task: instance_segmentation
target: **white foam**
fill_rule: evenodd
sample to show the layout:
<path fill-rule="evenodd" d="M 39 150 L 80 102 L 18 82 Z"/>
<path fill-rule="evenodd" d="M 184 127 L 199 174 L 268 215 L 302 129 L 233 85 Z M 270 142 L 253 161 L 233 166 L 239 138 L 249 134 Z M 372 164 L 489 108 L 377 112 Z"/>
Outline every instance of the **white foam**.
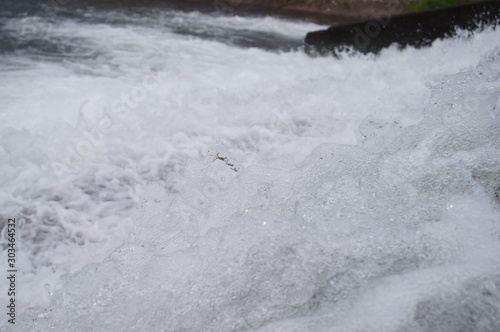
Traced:
<path fill-rule="evenodd" d="M 341 59 L 310 57 L 301 52 L 275 53 L 253 48 L 238 48 L 207 39 L 174 35 L 171 25 L 161 28 L 161 16 L 138 17 L 125 24 L 94 24 L 65 20 L 53 25 L 47 38 L 85 40 L 91 58 L 63 60 L 24 54 L 17 59 L 22 68 L 3 72 L 0 81 L 3 106 L 1 117 L 2 195 L 0 206 L 2 219 L 14 216 L 21 220 L 19 309 L 38 304 L 18 319 L 25 330 L 102 330 L 229 331 L 239 329 L 274 331 L 432 330 L 436 326 L 467 326 L 498 327 L 499 288 L 497 255 L 500 231 L 498 224 L 499 117 L 498 49 L 490 50 L 499 40 L 499 31 L 488 30 L 472 36 L 435 42 L 431 49 L 384 50 L 380 56 L 346 56 Z M 199 21 L 201 26 L 224 29 L 231 27 L 279 32 L 295 39 L 313 25 L 272 19 L 211 17 L 196 13 L 180 15 L 179 20 Z M 464 312 L 454 299 L 464 297 L 471 307 Z M 495 312 L 469 323 L 487 307 Z M 428 308 L 437 306 L 440 316 Z"/>

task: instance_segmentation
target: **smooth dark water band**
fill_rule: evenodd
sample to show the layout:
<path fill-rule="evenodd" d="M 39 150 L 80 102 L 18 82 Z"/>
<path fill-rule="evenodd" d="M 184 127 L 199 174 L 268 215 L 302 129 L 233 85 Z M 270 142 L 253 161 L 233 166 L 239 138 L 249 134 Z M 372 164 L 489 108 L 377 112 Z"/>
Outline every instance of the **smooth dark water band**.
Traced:
<path fill-rule="evenodd" d="M 500 0 L 488 0 L 475 3 L 452 6 L 408 14 L 377 18 L 369 20 L 331 27 L 327 30 L 312 32 L 306 36 L 305 43 L 321 51 L 338 51 L 346 48 L 365 53 L 376 53 L 396 42 L 400 47 L 411 46 L 419 47 L 431 45 L 436 39 L 450 37 L 456 34 L 457 29 L 472 31 L 484 27 L 497 24 L 500 20 Z"/>

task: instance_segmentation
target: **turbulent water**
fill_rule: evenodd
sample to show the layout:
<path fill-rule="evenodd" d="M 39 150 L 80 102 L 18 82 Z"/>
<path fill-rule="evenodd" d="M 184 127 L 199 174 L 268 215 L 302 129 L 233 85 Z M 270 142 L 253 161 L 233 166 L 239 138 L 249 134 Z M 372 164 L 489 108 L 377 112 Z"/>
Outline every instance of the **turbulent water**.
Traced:
<path fill-rule="evenodd" d="M 340 58 L 311 56 L 300 47 L 306 32 L 323 28 L 315 24 L 264 17 L 243 17 L 195 12 L 164 6 L 93 6 L 74 3 L 43 5 L 9 1 L 0 11 L 0 226 L 2 230 L 2 267 L 7 261 L 6 219 L 17 218 L 17 326 L 13 327 L 2 312 L 2 330 L 43 331 L 500 331 L 500 30 L 490 29 L 436 42 L 431 47 L 420 49 L 391 47 L 378 55 L 343 54 Z M 2 294 L 7 292 L 6 278 L 1 278 Z"/>

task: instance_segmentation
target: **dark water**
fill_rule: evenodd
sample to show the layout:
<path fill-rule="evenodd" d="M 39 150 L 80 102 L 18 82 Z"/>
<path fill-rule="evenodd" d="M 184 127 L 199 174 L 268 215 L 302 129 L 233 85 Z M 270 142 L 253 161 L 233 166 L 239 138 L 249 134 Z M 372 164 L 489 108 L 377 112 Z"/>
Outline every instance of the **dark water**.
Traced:
<path fill-rule="evenodd" d="M 62 21 L 79 23 L 117 25 L 143 25 L 167 30 L 189 38 L 196 38 L 215 41 L 238 47 L 248 48 L 253 47 L 273 51 L 287 51 L 299 49 L 303 44 L 302 38 L 291 38 L 284 33 L 251 30 L 243 27 L 231 26 L 222 27 L 217 25 L 212 25 L 194 20 L 175 20 L 179 12 L 201 11 L 214 17 L 232 16 L 231 13 L 223 13 L 216 11 L 212 6 L 198 7 L 153 1 L 135 2 L 126 2 L 106 1 L 102 2 L 74 1 L 65 0 L 44 2 L 31 0 L 13 1 L 9 0 L 3 3 L 0 9 L 0 54 L 11 54 L 17 52 L 48 56 L 74 56 L 81 57 L 91 56 L 92 50 L 85 48 L 87 40 L 66 40 L 62 38 L 52 38 L 50 32 L 53 27 Z M 18 24 L 12 24 L 14 20 Z"/>

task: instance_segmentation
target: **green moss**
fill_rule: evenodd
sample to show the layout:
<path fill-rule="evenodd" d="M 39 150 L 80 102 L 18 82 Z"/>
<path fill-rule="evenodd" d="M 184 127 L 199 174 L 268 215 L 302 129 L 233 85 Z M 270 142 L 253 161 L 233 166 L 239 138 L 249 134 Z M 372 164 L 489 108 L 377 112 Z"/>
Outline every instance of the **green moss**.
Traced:
<path fill-rule="evenodd" d="M 425 10 L 440 7 L 446 6 L 453 5 L 466 2 L 466 0 L 422 0 L 407 9 L 406 12 L 409 12 Z"/>

